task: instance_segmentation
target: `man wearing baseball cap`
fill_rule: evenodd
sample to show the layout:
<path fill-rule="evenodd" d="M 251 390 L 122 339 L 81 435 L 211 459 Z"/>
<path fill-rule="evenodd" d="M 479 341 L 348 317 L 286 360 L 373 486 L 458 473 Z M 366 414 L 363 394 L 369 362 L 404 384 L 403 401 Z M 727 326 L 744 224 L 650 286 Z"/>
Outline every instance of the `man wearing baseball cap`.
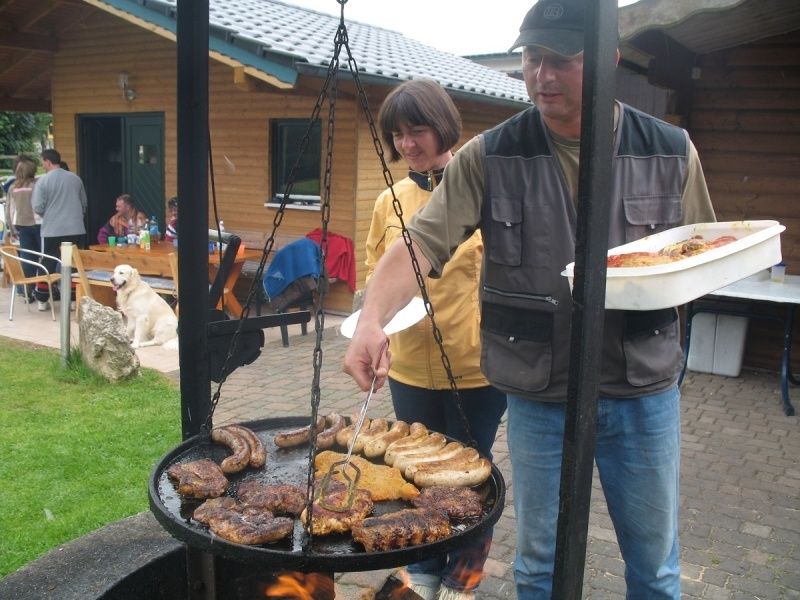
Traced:
<path fill-rule="evenodd" d="M 459 244 L 480 227 L 485 246 L 481 292 L 481 367 L 491 384 L 508 394 L 508 435 L 517 526 L 515 577 L 518 599 L 551 599 L 569 363 L 572 298 L 568 282 L 560 273 L 575 255 L 583 67 L 584 5 L 587 0 L 541 0 L 526 14 L 513 48 L 523 47 L 523 74 L 533 106 L 467 142 L 452 159 L 427 205 L 413 216 L 408 226 L 422 274 L 437 277 Z M 596 343 L 602 358 L 597 405 L 596 462 L 609 511 L 626 566 L 627 598 L 648 599 L 680 599 L 678 523 L 680 431 L 678 376 L 683 362 L 676 308 L 652 311 L 605 310 L 604 337 Z M 698 155 L 686 131 L 615 101 L 609 248 L 681 225 L 715 220 Z M 380 259 L 368 286 L 358 325 L 345 357 L 344 369 L 367 391 L 375 372 L 379 386 L 385 381 L 389 360 L 382 328 L 418 291 L 404 245 L 395 245 Z"/>

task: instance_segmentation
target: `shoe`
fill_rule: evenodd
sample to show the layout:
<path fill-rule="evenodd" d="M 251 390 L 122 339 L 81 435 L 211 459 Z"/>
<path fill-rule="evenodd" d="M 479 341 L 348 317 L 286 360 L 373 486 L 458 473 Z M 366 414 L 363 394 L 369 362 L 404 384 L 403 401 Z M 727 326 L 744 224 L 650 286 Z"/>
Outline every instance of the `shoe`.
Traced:
<path fill-rule="evenodd" d="M 437 596 L 438 588 L 433 587 L 424 585 L 416 584 L 411 584 L 409 587 L 410 590 L 415 593 L 424 600 L 435 600 Z"/>
<path fill-rule="evenodd" d="M 46 302 L 38 301 L 37 302 L 37 307 L 38 311 L 48 311 L 50 308 L 49 302 L 45 301 Z"/>
<path fill-rule="evenodd" d="M 437 600 L 474 600 L 476 594 L 472 591 L 459 591 L 445 586 L 441 586 L 438 593 Z"/>

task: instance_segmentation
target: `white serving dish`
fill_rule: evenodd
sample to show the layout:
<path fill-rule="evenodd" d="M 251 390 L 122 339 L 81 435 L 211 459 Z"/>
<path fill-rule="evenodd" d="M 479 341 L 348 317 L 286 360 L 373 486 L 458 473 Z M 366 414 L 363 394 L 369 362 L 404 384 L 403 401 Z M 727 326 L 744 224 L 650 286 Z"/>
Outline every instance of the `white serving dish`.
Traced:
<path fill-rule="evenodd" d="M 420 321 L 427 314 L 423 300 L 419 297 L 415 297 L 402 309 L 398 312 L 388 324 L 384 328 L 384 333 L 390 335 L 408 328 Z M 340 326 L 340 333 L 345 337 L 352 339 L 361 311 L 357 310 L 345 319 Z"/>
<path fill-rule="evenodd" d="M 639 310 L 655 310 L 684 304 L 773 265 L 781 261 L 780 233 L 785 230 L 784 226 L 773 220 L 759 220 L 693 224 L 674 228 L 609 250 L 608 255 L 636 252 L 657 252 L 666 245 L 679 242 L 699 234 L 708 241 L 724 235 L 734 235 L 737 241 L 670 263 L 652 266 L 611 268 L 607 270 L 607 278 L 605 308 L 610 309 Z M 574 262 L 567 265 L 562 274 L 568 278 L 572 288 L 574 275 Z"/>

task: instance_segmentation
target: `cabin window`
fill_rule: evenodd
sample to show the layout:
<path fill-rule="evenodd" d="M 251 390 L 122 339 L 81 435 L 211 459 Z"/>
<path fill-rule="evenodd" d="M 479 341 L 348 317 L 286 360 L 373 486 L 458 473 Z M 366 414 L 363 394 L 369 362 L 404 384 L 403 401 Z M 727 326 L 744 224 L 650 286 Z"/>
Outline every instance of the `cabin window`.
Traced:
<path fill-rule="evenodd" d="M 272 194 L 267 206 L 276 206 L 281 204 L 293 168 L 300 154 L 301 142 L 308 129 L 309 119 L 282 119 L 270 121 L 271 145 L 271 168 Z M 303 153 L 294 175 L 292 189 L 287 204 L 296 207 L 320 208 L 320 184 L 321 130 L 320 122 L 316 121 L 309 132 L 308 145 Z"/>

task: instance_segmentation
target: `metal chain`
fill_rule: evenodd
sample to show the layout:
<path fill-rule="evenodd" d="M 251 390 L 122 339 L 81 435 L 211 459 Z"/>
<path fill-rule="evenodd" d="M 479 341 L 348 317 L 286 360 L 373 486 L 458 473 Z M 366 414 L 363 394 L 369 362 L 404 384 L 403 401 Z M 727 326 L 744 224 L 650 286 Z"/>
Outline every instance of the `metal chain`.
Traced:
<path fill-rule="evenodd" d="M 452 371 L 451 365 L 444 346 L 443 337 L 435 321 L 434 310 L 429 298 L 423 275 L 413 247 L 412 240 L 403 218 L 403 210 L 393 188 L 393 179 L 387 164 L 381 142 L 369 107 L 367 98 L 359 77 L 359 71 L 355 60 L 347 43 L 345 43 L 348 55 L 348 63 L 350 71 L 356 83 L 363 112 L 367 119 L 374 146 L 381 165 L 384 179 L 391 193 L 393 208 L 400 222 L 403 239 L 409 253 L 416 280 L 423 300 L 426 311 L 430 319 L 433 335 L 439 349 L 442 364 L 446 372 L 454 402 L 463 425 L 469 445 L 473 447 L 477 446 L 470 427 Z"/>

